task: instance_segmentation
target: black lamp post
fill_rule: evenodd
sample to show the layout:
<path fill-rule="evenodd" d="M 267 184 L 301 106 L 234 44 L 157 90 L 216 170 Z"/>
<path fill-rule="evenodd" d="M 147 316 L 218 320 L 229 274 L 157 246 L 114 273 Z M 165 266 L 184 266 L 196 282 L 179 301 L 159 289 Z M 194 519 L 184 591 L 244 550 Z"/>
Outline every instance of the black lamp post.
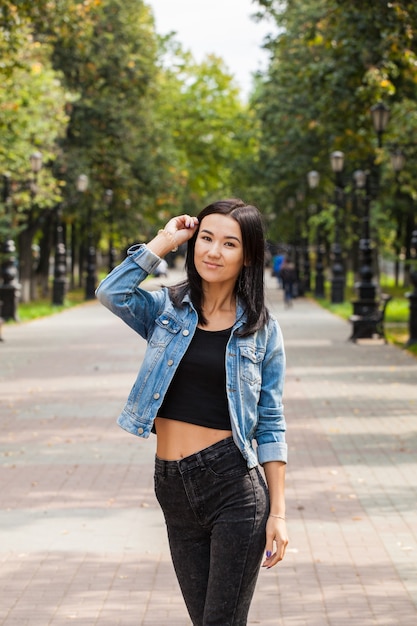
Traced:
<path fill-rule="evenodd" d="M 389 121 L 390 114 L 390 110 L 383 102 L 379 102 L 372 106 L 370 110 L 374 129 L 377 135 L 378 141 L 378 147 L 381 148 L 382 146 L 382 139 L 387 125 Z"/>
<path fill-rule="evenodd" d="M 317 223 L 316 238 L 316 254 L 315 277 L 315 282 L 314 293 L 316 297 L 322 298 L 325 296 L 324 281 L 324 274 L 323 253 L 321 237 L 321 226 L 319 222 Z M 312 169 L 307 175 L 308 184 L 310 189 L 313 190 L 318 187 L 320 180 L 320 173 Z M 321 206 L 319 202 L 317 205 L 317 215 L 319 215 L 321 211 Z"/>
<path fill-rule="evenodd" d="M 67 269 L 66 250 L 64 232 L 61 216 L 61 207 L 58 206 L 56 214 L 56 224 L 54 270 L 52 300 L 52 304 L 59 306 L 64 304 L 67 284 L 67 280 L 66 275 Z"/>
<path fill-rule="evenodd" d="M 305 193 L 303 190 L 299 190 L 296 195 L 297 202 L 301 204 L 301 214 L 299 222 L 296 223 L 301 225 L 299 240 L 300 248 L 302 255 L 303 267 L 302 280 L 299 280 L 299 296 L 303 295 L 311 290 L 311 268 L 309 252 L 308 223 L 308 209 L 303 210 L 302 205 L 305 199 Z"/>
<path fill-rule="evenodd" d="M 297 283 L 298 289 L 300 282 L 300 263 L 298 243 L 299 233 L 299 227 L 297 218 L 295 214 L 296 202 L 295 197 L 291 196 L 287 199 L 287 209 L 293 213 L 293 217 L 295 224 L 294 234 L 292 242 L 289 242 L 292 244 L 294 251 L 294 258 L 293 258 L 296 276 Z"/>
<path fill-rule="evenodd" d="M 310 252 L 309 248 L 308 227 L 308 217 L 309 213 L 307 208 L 306 225 L 306 233 L 303 239 L 303 292 L 306 293 L 311 291 L 311 271 Z"/>
<path fill-rule="evenodd" d="M 344 153 L 340 151 L 333 151 L 330 157 L 332 170 L 335 175 L 335 203 L 336 207 L 335 216 L 335 233 L 334 242 L 332 247 L 333 259 L 331 285 L 331 303 L 340 303 L 344 302 L 344 298 L 345 280 L 342 253 L 342 248 L 339 240 L 340 228 L 340 212 L 343 207 L 342 199 L 343 195 L 342 173 L 344 164 Z"/>
<path fill-rule="evenodd" d="M 403 168 L 405 164 L 405 155 L 399 148 L 390 153 L 391 160 L 391 164 L 395 174 L 396 190 L 395 196 L 396 206 L 395 210 L 396 222 L 396 236 L 394 244 L 394 248 L 396 253 L 395 264 L 395 284 L 398 285 L 400 264 L 399 258 L 400 256 L 402 236 L 402 217 L 399 205 L 401 197 L 399 182 L 399 173 Z"/>
<path fill-rule="evenodd" d="M 352 302 L 354 315 L 352 339 L 354 341 L 359 338 L 372 338 L 375 332 L 375 326 L 366 320 L 372 319 L 379 305 L 376 299 L 376 286 L 373 280 L 373 251 L 371 242 L 370 215 L 371 202 L 378 195 L 379 187 L 379 168 L 372 157 L 370 171 L 366 172 L 358 169 L 354 174 L 354 179 L 358 196 L 361 201 L 362 215 L 362 232 L 359 247 L 361 258 L 360 273 L 360 280 L 355 286 L 359 298 Z M 382 138 L 389 120 L 389 109 L 380 101 L 370 109 L 373 124 L 378 140 L 378 148 L 382 148 Z"/>
<path fill-rule="evenodd" d="M 2 200 L 4 205 L 7 218 L 7 228 L 9 232 L 1 247 L 2 255 L 4 259 L 1 266 L 1 273 L 2 283 L 0 286 L 0 301 L 2 304 L 2 319 L 7 320 L 12 319 L 18 321 L 17 306 L 20 286 L 18 283 L 18 272 L 16 262 L 16 248 L 15 243 L 11 235 L 12 221 L 12 208 L 11 185 L 10 174 L 4 174 L 3 179 Z"/>
<path fill-rule="evenodd" d="M 410 273 L 410 281 L 414 288 L 412 292 L 406 293 L 406 296 L 409 300 L 409 338 L 406 344 L 407 346 L 416 345 L 417 343 L 417 230 L 412 231 L 411 246 L 411 259 L 412 265 Z"/>
<path fill-rule="evenodd" d="M 417 345 L 417 230 L 413 229 L 411 234 L 410 251 L 410 259 L 411 263 L 409 279 L 414 290 L 405 294 L 409 301 L 409 337 L 406 346 Z M 405 154 L 398 148 L 391 153 L 391 162 L 395 175 L 397 187 L 397 202 L 400 197 L 398 179 L 399 172 L 402 170 L 405 164 Z M 395 269 L 396 285 L 398 281 L 399 265 L 398 258 L 401 246 L 401 217 L 398 210 L 397 217 L 396 250 L 396 264 Z M 414 220 L 411 214 L 409 217 L 412 225 Z"/>
<path fill-rule="evenodd" d="M 370 110 L 373 125 L 377 138 L 377 142 L 378 148 L 382 148 L 383 142 L 383 136 L 390 118 L 390 110 L 383 102 L 379 102 L 372 106 Z M 372 159 L 371 176 L 374 175 L 375 179 L 374 186 L 372 186 L 371 177 L 367 182 L 370 199 L 378 194 L 379 188 L 379 166 L 376 164 L 374 159 Z"/>
<path fill-rule="evenodd" d="M 355 286 L 359 298 L 353 302 L 353 314 L 363 316 L 372 314 L 376 309 L 378 304 L 376 301 L 376 286 L 373 280 L 373 254 L 370 235 L 370 204 L 369 177 L 365 171 L 357 169 L 354 173 L 354 179 L 357 195 L 360 201 L 359 205 L 361 210 L 362 218 L 362 233 L 359 245 L 359 249 L 361 257 L 361 263 L 359 272 L 360 280 Z"/>
<path fill-rule="evenodd" d="M 113 191 L 110 189 L 106 189 L 104 196 L 104 200 L 107 207 L 109 219 L 109 240 L 108 263 L 108 271 L 110 272 L 114 269 L 115 265 L 115 253 L 113 235 L 114 237 L 113 228 L 114 224 L 113 219 L 113 212 L 111 206 L 113 198 Z"/>
<path fill-rule="evenodd" d="M 30 263 L 25 272 L 23 267 L 20 274 L 22 286 L 22 301 L 27 302 L 36 297 L 35 288 L 35 283 L 33 279 L 33 262 L 31 256 L 28 256 L 20 254 L 20 259 L 21 265 L 26 267 L 26 263 Z M 43 160 L 43 154 L 39 151 L 34 151 L 29 158 L 31 170 L 33 175 L 29 183 L 30 196 L 31 200 L 30 211 L 33 215 L 35 204 L 35 200 L 38 193 L 38 179 L 39 173 L 42 168 Z"/>
<path fill-rule="evenodd" d="M 33 189 L 36 194 L 37 192 L 36 186 L 37 182 L 37 176 L 40 171 L 42 167 L 42 163 L 43 159 L 42 153 L 38 151 L 36 151 L 31 154 L 29 158 L 30 160 L 31 169 L 34 175 L 34 183 L 35 187 Z"/>
<path fill-rule="evenodd" d="M 391 158 L 391 163 L 394 171 L 397 177 L 398 174 L 403 168 L 405 164 L 405 156 L 403 152 L 399 149 L 397 149 L 392 152 L 390 156 Z"/>
<path fill-rule="evenodd" d="M 87 259 L 86 268 L 85 291 L 85 300 L 94 299 L 95 295 L 96 279 L 96 253 L 95 249 L 92 228 L 92 214 L 91 201 L 88 206 L 87 215 Z M 84 195 L 88 188 L 89 183 L 88 175 L 82 174 L 78 176 L 76 186 L 79 193 Z"/>

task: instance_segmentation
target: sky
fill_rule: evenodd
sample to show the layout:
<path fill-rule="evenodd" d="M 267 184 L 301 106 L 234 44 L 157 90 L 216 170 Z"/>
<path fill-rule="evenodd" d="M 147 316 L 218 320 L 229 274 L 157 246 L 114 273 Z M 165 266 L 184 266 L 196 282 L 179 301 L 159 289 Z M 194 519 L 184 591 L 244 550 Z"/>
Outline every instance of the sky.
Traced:
<path fill-rule="evenodd" d="M 264 20 L 259 23 L 250 18 L 257 10 L 258 4 L 248 0 L 147 0 L 154 13 L 157 32 L 162 35 L 172 31 L 176 32 L 176 38 L 184 48 L 190 50 L 197 62 L 201 62 L 205 55 L 213 53 L 223 58 L 227 67 L 233 75 L 245 98 L 250 90 L 252 73 L 267 66 L 268 56 L 261 46 L 265 35 L 272 30 L 271 24 Z"/>

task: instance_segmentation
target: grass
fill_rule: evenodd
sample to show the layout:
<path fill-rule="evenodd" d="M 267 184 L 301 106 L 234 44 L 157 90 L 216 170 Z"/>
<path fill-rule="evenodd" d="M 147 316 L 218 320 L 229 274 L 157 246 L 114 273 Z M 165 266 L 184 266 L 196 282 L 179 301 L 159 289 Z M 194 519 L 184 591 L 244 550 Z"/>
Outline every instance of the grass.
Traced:
<path fill-rule="evenodd" d="M 67 293 L 63 305 L 53 305 L 50 298 L 39 299 L 28 303 L 19 303 L 18 308 L 18 313 L 19 321 L 22 322 L 28 321 L 48 316 L 78 305 L 85 301 L 84 289 L 76 289 Z M 12 320 L 6 322 L 11 324 L 16 323 Z"/>
<path fill-rule="evenodd" d="M 404 296 L 407 290 L 394 285 L 386 276 L 381 281 L 381 290 L 386 293 L 392 296 L 392 300 L 388 303 L 385 314 L 385 333 L 389 343 L 405 348 L 411 353 L 417 356 L 417 345 L 409 346 L 405 346 L 409 336 L 408 322 L 410 313 L 409 300 Z M 347 320 L 352 313 L 352 302 L 357 296 L 352 286 L 347 286 L 345 296 L 345 302 L 338 304 L 332 304 L 329 300 L 320 298 L 314 298 L 322 307 L 339 316 Z M 327 285 L 327 289 L 326 293 L 330 293 L 330 285 Z"/>
<path fill-rule="evenodd" d="M 78 305 L 85 303 L 85 290 L 83 287 L 68 291 L 66 294 L 63 305 L 53 305 L 51 301 L 52 297 L 37 299 L 27 303 L 18 303 L 18 314 L 19 322 L 24 322 L 49 316 Z M 105 277 L 106 272 L 99 273 L 97 285 L 101 279 Z M 11 324 L 16 323 L 12 320 L 8 320 L 6 323 Z M 52 294 L 52 284 L 49 292 Z"/>

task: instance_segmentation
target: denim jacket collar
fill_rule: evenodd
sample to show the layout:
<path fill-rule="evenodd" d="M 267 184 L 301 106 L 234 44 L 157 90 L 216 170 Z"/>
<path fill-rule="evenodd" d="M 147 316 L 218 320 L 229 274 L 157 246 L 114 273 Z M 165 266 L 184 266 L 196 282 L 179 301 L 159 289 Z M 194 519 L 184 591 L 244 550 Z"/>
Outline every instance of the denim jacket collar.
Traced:
<path fill-rule="evenodd" d="M 234 330 L 242 326 L 246 322 L 247 318 L 244 306 L 241 298 L 237 297 L 236 308 L 236 320 L 233 326 Z M 191 300 L 189 292 L 187 292 L 184 296 L 182 300 L 182 304 L 189 304 L 195 311 L 195 308 Z"/>

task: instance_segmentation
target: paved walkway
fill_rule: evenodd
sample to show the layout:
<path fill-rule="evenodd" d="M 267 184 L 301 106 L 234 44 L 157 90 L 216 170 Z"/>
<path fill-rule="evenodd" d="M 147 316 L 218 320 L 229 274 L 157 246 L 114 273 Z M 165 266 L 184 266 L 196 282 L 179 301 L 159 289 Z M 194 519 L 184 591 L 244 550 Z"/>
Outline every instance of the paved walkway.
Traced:
<path fill-rule="evenodd" d="M 144 350 L 143 342 L 95 301 L 44 320 L 4 328 L 4 342 L 0 344 L 0 624 L 4 626 L 152 626 L 190 626 L 171 566 L 162 517 L 153 494 L 152 473 L 154 440 L 143 441 L 123 432 L 114 421 L 129 391 Z M 349 325 L 307 300 L 297 300 L 292 310 L 284 309 L 282 295 L 270 278 L 269 303 L 280 319 L 286 341 L 288 366 L 285 400 L 290 452 L 287 493 L 290 543 L 286 559 L 276 569 L 262 570 L 248 624 L 269 626 L 415 626 L 417 620 L 417 360 L 396 348 L 379 344 L 355 345 L 348 342 Z"/>

